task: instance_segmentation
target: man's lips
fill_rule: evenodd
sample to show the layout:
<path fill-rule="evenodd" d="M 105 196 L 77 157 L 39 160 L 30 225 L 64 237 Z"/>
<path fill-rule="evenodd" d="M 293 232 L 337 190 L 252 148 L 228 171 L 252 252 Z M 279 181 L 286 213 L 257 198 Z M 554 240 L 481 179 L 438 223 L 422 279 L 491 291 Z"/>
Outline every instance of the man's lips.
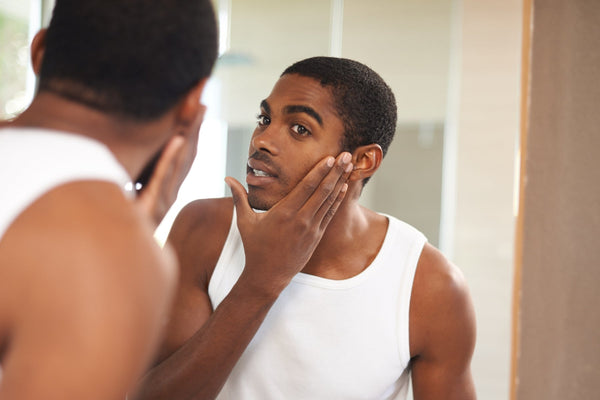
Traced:
<path fill-rule="evenodd" d="M 258 187 L 268 185 L 274 182 L 278 178 L 278 173 L 276 169 L 264 162 L 255 158 L 249 158 L 247 165 L 247 169 L 246 182 L 249 187 Z"/>
<path fill-rule="evenodd" d="M 248 160 L 247 167 L 247 173 L 253 175 L 257 177 L 277 177 L 277 173 L 269 166 L 265 163 L 259 160 L 253 159 L 252 158 Z"/>

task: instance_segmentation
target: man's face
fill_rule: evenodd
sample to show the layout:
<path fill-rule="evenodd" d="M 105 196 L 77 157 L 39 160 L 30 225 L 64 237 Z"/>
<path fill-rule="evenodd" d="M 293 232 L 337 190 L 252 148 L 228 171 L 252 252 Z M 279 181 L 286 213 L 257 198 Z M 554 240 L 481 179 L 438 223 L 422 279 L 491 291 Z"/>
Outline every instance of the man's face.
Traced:
<path fill-rule="evenodd" d="M 337 156 L 342 150 L 341 145 L 344 132 L 343 124 L 334 108 L 333 98 L 328 88 L 322 87 L 317 80 L 295 74 L 286 74 L 278 80 L 268 98 L 262 101 L 257 125 L 250 142 L 246 181 L 248 185 L 249 204 L 256 209 L 268 209 L 291 191 L 316 163 L 328 155 Z"/>

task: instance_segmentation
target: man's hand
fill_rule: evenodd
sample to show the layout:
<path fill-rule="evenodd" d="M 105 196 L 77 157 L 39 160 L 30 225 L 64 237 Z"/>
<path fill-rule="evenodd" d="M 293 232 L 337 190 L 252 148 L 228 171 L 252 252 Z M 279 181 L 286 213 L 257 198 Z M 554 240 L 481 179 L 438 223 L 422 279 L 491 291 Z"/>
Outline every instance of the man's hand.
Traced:
<path fill-rule="evenodd" d="M 188 173 L 194 160 L 197 150 L 199 132 L 206 110 L 206 106 L 201 106 L 195 120 L 189 126 L 188 130 L 172 137 L 167 143 L 160 157 L 150 180 L 138 197 L 137 202 L 143 210 L 151 219 L 155 227 L 157 227 L 175 201 L 180 187 Z"/>
<path fill-rule="evenodd" d="M 285 288 L 294 275 L 301 271 L 312 255 L 328 225 L 343 199 L 347 189 L 347 180 L 352 168 L 350 153 L 342 153 L 336 159 L 328 157 L 319 162 L 291 192 L 265 213 L 255 213 L 248 203 L 246 191 L 240 183 L 230 177 L 226 179 L 231 189 L 236 210 L 238 227 L 242 238 L 246 257 L 246 267 L 240 279 L 250 285 L 259 293 L 263 293 L 268 296 L 277 295 Z"/>

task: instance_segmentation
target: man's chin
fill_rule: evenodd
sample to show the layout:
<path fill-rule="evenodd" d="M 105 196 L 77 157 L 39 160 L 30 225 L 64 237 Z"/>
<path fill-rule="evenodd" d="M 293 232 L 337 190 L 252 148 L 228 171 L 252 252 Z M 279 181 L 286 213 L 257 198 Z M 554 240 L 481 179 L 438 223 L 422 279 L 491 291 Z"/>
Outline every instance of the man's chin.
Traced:
<path fill-rule="evenodd" d="M 248 193 L 248 200 L 249 204 L 253 209 L 257 210 L 266 211 L 270 209 L 275 203 L 276 202 L 270 202 L 257 196 L 252 195 L 252 193 Z"/>

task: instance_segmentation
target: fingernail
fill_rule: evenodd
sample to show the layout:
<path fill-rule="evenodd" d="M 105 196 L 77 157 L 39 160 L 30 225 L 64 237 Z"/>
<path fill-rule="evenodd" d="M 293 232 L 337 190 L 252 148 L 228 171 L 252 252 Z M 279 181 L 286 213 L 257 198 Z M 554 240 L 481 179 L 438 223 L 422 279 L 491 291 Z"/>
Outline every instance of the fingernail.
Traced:
<path fill-rule="evenodd" d="M 353 164 L 351 163 L 347 165 L 345 169 L 346 174 L 347 173 L 350 172 L 353 168 Z"/>
<path fill-rule="evenodd" d="M 335 160 L 333 157 L 328 157 L 327 162 L 326 162 L 328 167 L 333 167 Z"/>
<path fill-rule="evenodd" d="M 344 193 L 346 192 L 348 188 L 348 184 L 346 183 L 344 183 L 341 189 L 341 192 Z"/>
<path fill-rule="evenodd" d="M 342 158 L 343 163 L 349 163 L 351 160 L 351 154 L 349 153 L 345 153 Z"/>

